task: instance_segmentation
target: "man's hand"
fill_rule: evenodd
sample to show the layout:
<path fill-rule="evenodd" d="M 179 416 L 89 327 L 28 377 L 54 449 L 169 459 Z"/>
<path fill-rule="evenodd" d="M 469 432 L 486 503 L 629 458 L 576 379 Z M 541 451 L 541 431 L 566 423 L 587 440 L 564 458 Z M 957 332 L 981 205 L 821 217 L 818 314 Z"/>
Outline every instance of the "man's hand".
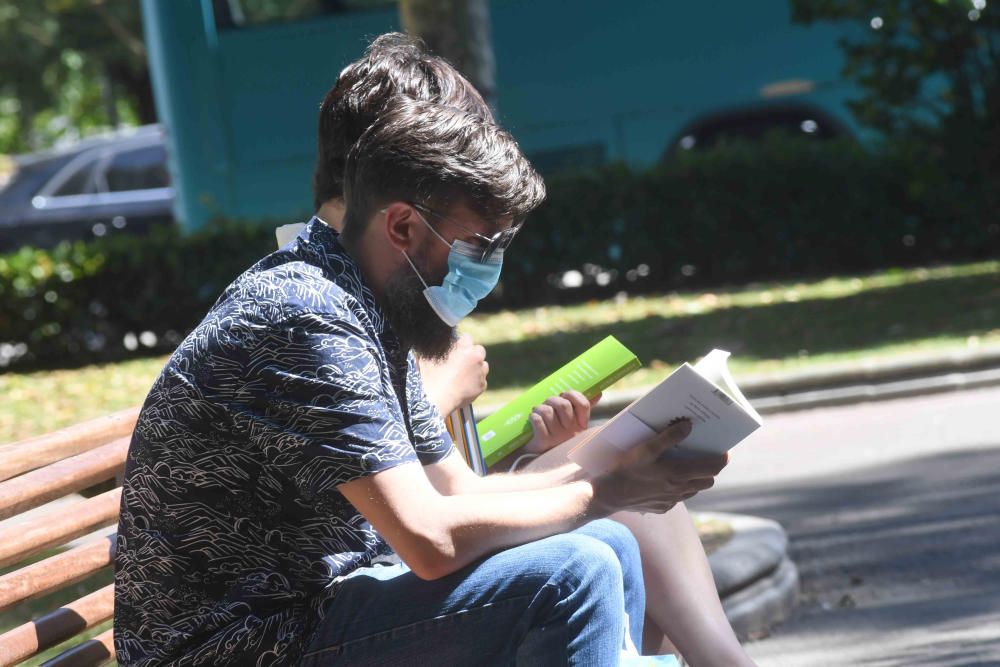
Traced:
<path fill-rule="evenodd" d="M 442 416 L 446 416 L 455 410 L 470 403 L 486 390 L 489 369 L 485 348 L 481 345 L 474 344 L 470 335 L 462 334 L 459 338 L 447 357 L 440 361 L 430 361 L 422 358 L 418 359 L 419 369 L 424 382 L 425 391 L 432 402 L 439 410 Z"/>
<path fill-rule="evenodd" d="M 601 399 L 601 393 L 589 400 L 579 391 L 568 391 L 548 399 L 534 409 L 529 417 L 533 430 L 533 436 L 523 447 L 523 453 L 540 454 L 562 443 L 588 427 L 592 407 Z"/>
<path fill-rule="evenodd" d="M 593 480 L 594 496 L 593 507 L 602 516 L 621 510 L 660 513 L 665 513 L 677 503 L 693 496 L 698 492 L 713 486 L 715 478 L 728 462 L 728 454 L 687 459 L 663 458 L 662 454 L 682 441 L 691 431 L 691 421 L 683 420 L 643 443 L 623 453 L 618 466 L 615 470 Z"/>

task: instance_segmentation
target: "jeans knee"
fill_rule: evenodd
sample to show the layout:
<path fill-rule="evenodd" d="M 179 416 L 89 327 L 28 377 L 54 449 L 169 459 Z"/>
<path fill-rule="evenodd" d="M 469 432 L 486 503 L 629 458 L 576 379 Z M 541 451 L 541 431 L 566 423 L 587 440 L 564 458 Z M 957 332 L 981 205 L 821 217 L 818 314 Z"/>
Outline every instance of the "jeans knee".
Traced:
<path fill-rule="evenodd" d="M 602 519 L 585 524 L 575 532 L 595 539 L 607 545 L 615 554 L 625 575 L 628 576 L 636 571 L 641 571 L 641 561 L 638 543 L 630 529 L 618 522 L 608 519 Z"/>
<path fill-rule="evenodd" d="M 565 541 L 566 552 L 560 568 L 574 587 L 596 587 L 606 589 L 607 594 L 622 589 L 623 581 L 623 569 L 618 555 L 612 546 L 603 541 L 587 535 L 567 535 Z"/>

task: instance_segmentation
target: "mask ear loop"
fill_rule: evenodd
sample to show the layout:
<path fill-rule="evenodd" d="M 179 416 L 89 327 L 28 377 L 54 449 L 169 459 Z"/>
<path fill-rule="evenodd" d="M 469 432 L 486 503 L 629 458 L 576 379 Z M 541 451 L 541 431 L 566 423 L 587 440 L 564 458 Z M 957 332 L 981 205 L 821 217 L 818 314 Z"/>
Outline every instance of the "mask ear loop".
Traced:
<path fill-rule="evenodd" d="M 435 230 L 433 226 L 428 222 L 424 216 L 417 208 L 412 209 L 417 213 L 418 216 L 428 229 L 447 246 L 450 248 L 453 247 L 453 244 L 449 242 Z"/>
<path fill-rule="evenodd" d="M 426 282 L 423 278 L 406 252 L 402 250 L 400 250 L 418 278 L 423 285 L 425 289 L 430 289 Z"/>

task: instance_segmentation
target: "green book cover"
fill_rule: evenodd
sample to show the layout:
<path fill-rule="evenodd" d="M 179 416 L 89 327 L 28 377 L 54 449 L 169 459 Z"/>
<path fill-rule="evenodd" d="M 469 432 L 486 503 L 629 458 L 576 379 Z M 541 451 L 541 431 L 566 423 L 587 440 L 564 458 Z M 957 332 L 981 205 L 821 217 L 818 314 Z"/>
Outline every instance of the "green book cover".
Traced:
<path fill-rule="evenodd" d="M 639 368 L 642 364 L 633 353 L 612 336 L 609 336 L 589 349 L 480 422 L 477 426 L 483 456 L 487 466 L 491 466 L 528 441 L 532 433 L 529 417 L 532 410 L 549 398 L 565 391 L 576 390 L 591 399 L 619 379 Z"/>

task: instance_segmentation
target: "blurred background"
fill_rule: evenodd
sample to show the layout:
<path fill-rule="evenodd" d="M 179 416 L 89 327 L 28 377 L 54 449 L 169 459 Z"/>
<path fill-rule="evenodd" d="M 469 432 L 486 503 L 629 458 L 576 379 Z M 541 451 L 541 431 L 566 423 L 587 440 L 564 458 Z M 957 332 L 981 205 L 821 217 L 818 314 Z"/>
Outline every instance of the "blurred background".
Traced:
<path fill-rule="evenodd" d="M 572 351 L 613 332 L 640 355 L 647 367 L 628 382 L 646 384 L 714 345 L 733 350 L 737 371 L 755 372 L 997 342 L 1000 169 L 1000 15 L 983 0 L 778 0 L 699 3 L 636 0 L 614 8 L 596 0 L 401 0 L 145 0 L 0 0 L 0 380 L 28 414 L 0 413 L 5 439 L 33 432 L 38 391 L 59 397 L 81 393 L 64 415 L 67 420 L 139 402 L 167 352 L 193 327 L 229 281 L 272 248 L 274 226 L 309 217 L 317 105 L 344 65 L 359 56 L 373 35 L 400 29 L 419 35 L 470 77 L 546 178 L 550 195 L 510 254 L 500 286 L 464 328 L 492 347 L 491 403 L 518 391 Z M 50 369 L 82 369 L 74 376 L 41 383 Z"/>
<path fill-rule="evenodd" d="M 233 278 L 275 247 L 275 226 L 309 218 L 318 106 L 339 73 L 379 33 L 401 29 L 417 35 L 471 78 L 547 180 L 549 197 L 508 252 L 500 286 L 460 328 L 488 347 L 489 389 L 475 404 L 480 417 L 611 333 L 638 355 L 644 367 L 613 386 L 598 408 L 612 412 L 677 366 L 717 347 L 732 351 L 731 369 L 768 424 L 737 450 L 715 489 L 692 502 L 707 551 L 740 542 L 729 518 L 704 520 L 704 508 L 773 517 L 774 560 L 748 587 L 729 590 L 723 600 L 743 639 L 771 637 L 748 645 L 760 665 L 1000 665 L 1000 495 L 1000 460 L 995 413 L 1000 391 L 1000 15 L 989 0 L 628 0 L 142 0 L 0 0 L 0 446 L 141 404 L 166 358 Z M 0 618 L 0 633 L 52 607 L 28 601 Z M 98 583 L 76 583 L 78 596 L 111 582 L 108 571 Z M 751 541 L 748 554 L 771 553 Z"/>

